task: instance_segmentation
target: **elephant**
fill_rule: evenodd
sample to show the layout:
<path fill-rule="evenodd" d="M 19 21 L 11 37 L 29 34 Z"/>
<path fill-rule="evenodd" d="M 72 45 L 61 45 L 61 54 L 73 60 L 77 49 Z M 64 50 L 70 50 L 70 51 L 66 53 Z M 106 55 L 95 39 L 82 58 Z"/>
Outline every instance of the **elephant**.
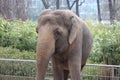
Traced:
<path fill-rule="evenodd" d="M 38 39 L 36 49 L 36 63 L 37 71 L 36 80 L 44 80 L 48 64 L 50 60 L 52 61 L 52 65 L 53 73 L 54 80 L 67 80 L 69 77 L 70 75 L 71 80 L 80 80 L 81 78 L 81 72 L 86 63 L 88 57 L 92 47 L 93 38 L 92 40 L 92 34 L 88 27 L 87 23 L 80 18 L 73 12 L 70 10 L 64 9 L 66 10 L 62 9 L 54 10 L 46 9 L 44 10 L 43 10 L 38 18 L 38 23 L 36 29 L 36 31 L 38 35 Z"/>

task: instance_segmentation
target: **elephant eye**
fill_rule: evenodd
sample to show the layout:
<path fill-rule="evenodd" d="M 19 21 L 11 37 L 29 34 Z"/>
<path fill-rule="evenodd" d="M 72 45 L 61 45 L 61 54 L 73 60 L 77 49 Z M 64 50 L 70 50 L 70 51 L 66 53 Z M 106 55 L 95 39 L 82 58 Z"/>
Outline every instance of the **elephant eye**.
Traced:
<path fill-rule="evenodd" d="M 62 34 L 58 31 L 56 31 L 56 35 L 60 35 Z"/>
<path fill-rule="evenodd" d="M 61 34 L 61 33 L 58 28 L 56 29 L 55 29 L 54 33 L 56 38 L 57 38 L 62 35 Z"/>

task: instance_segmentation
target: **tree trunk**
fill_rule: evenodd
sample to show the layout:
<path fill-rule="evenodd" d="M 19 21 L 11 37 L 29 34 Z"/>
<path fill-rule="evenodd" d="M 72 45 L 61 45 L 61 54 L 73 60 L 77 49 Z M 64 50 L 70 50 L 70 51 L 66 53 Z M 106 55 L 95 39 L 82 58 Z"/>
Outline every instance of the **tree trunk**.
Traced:
<path fill-rule="evenodd" d="M 100 23 L 102 19 L 101 18 L 100 6 L 100 4 L 99 0 L 97 0 L 97 4 L 98 12 L 98 20 Z"/>
<path fill-rule="evenodd" d="M 115 10 L 113 5 L 112 4 L 112 0 L 108 0 L 109 5 L 109 9 L 110 19 L 110 23 L 112 23 L 115 19 Z"/>
<path fill-rule="evenodd" d="M 76 0 L 76 13 L 79 17 L 79 4 L 78 6 L 79 0 Z"/>
<path fill-rule="evenodd" d="M 69 0 L 66 0 L 67 4 L 67 8 L 70 9 L 70 5 Z"/>
<path fill-rule="evenodd" d="M 26 20 L 27 18 L 26 8 L 25 5 L 26 7 L 25 2 L 27 0 L 16 0 L 16 18 L 19 19 Z"/>
<path fill-rule="evenodd" d="M 26 4 L 30 4 L 30 2 L 31 0 L 26 1 L 28 0 L 0 0 L 0 15 L 4 17 L 6 19 L 10 19 L 10 20 L 14 18 L 21 19 L 21 20 L 25 20 L 29 17 L 27 17 L 28 13 L 27 15 L 27 10 L 29 6 Z"/>
<path fill-rule="evenodd" d="M 59 9 L 59 0 L 57 0 L 56 3 L 56 9 Z"/>

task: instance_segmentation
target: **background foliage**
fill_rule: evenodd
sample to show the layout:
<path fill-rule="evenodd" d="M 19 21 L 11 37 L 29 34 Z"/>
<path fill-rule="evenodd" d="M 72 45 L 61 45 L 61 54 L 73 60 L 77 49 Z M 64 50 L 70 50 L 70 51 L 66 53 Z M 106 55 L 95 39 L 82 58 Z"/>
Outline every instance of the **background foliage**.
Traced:
<path fill-rule="evenodd" d="M 13 20 L 9 21 L 5 20 L 2 18 L 0 18 L 0 46 L 7 47 L 12 46 L 10 47 L 16 48 L 22 50 L 35 50 L 35 47 L 37 39 L 36 33 L 35 31 L 36 23 L 32 21 L 28 20 L 24 22 L 23 22 L 19 20 Z"/>
<path fill-rule="evenodd" d="M 26 50 L 22 51 L 21 51 L 18 49 L 10 47 L 0 47 L 0 58 L 6 58 L 19 59 L 33 59 L 31 60 L 35 59 L 35 51 L 24 51 Z"/>
<path fill-rule="evenodd" d="M 0 18 L 0 58 L 7 58 L 24 59 L 35 59 L 35 51 L 37 39 L 37 35 L 35 31 L 36 22 L 35 22 L 28 20 L 24 22 L 23 22 L 19 20 L 13 20 L 9 21 L 2 18 Z M 107 25 L 99 23 L 91 22 L 93 21 L 86 20 L 86 23 L 87 21 L 89 27 L 93 34 L 93 47 L 90 56 L 89 55 L 88 63 L 97 63 L 112 64 L 119 65 L 120 63 L 120 22 L 116 21 L 111 25 Z M 12 75 L 35 76 L 36 69 L 35 67 L 35 63 L 28 64 L 23 62 L 15 63 L 17 62 L 10 62 L 0 61 L 0 73 L 8 75 Z M 11 67 L 12 68 L 14 67 L 15 70 L 11 71 Z M 5 70 L 7 67 L 7 71 Z M 97 72 L 97 71 L 98 70 L 94 71 Z M 89 73 L 88 72 L 84 72 L 87 73 Z M 92 71 L 88 71 L 90 72 Z M 14 72 L 15 71 L 17 72 Z"/>
<path fill-rule="evenodd" d="M 111 25 L 105 25 L 100 23 L 98 24 L 92 24 L 93 22 L 88 21 L 88 26 L 89 24 L 91 31 L 92 29 L 94 41 L 93 42 L 93 47 L 90 55 L 89 60 L 93 62 L 91 63 L 100 63 L 111 64 L 115 65 L 120 64 L 120 57 L 119 59 L 120 55 L 120 22 L 114 21 L 115 22 Z"/>
<path fill-rule="evenodd" d="M 35 31 L 36 23 L 36 22 L 28 20 L 23 22 L 19 20 L 14 20 L 16 19 L 9 21 L 2 18 L 0 18 L 0 52 L 0 57 L 10 58 L 14 58 L 31 59 L 35 59 L 35 51 L 37 39 L 37 35 Z M 93 47 L 90 55 L 89 58 L 88 62 L 93 63 L 97 63 L 114 64 L 120 64 L 120 35 L 120 22 L 116 21 L 113 22 L 113 24 L 109 25 L 98 23 L 93 22 L 88 20 L 85 21 L 87 22 L 89 27 L 93 34 L 93 39 L 94 39 L 93 43 Z M 8 48 L 3 48 L 3 47 L 7 47 Z"/>

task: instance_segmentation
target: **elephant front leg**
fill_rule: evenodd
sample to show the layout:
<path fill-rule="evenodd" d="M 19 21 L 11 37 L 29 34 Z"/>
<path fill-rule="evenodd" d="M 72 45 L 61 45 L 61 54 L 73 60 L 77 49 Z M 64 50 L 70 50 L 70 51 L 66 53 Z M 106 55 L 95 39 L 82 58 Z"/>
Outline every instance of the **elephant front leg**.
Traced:
<path fill-rule="evenodd" d="M 63 67 L 60 67 L 59 63 L 56 59 L 52 59 L 53 71 L 54 80 L 64 80 L 64 72 L 62 68 Z"/>
<path fill-rule="evenodd" d="M 69 70 L 64 70 L 64 80 L 68 80 L 69 74 Z"/>
<path fill-rule="evenodd" d="M 69 64 L 69 68 L 70 72 L 71 80 L 81 80 L 81 63 L 80 65 L 81 61 L 80 59 L 70 59 L 68 63 Z"/>

